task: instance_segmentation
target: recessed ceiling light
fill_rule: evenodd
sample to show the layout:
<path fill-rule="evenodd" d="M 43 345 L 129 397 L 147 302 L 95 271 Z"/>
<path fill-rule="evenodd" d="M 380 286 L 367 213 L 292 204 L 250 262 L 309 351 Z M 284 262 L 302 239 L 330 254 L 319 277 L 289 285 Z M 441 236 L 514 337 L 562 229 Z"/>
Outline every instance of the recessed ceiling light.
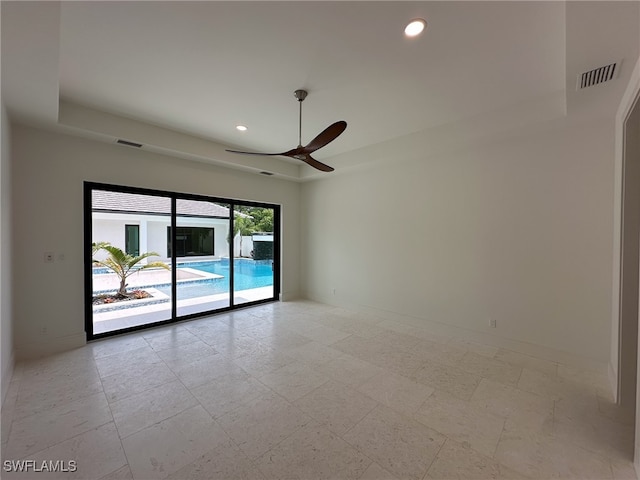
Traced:
<path fill-rule="evenodd" d="M 247 131 L 247 127 L 243 125 L 237 125 L 236 128 L 239 131 Z"/>
<path fill-rule="evenodd" d="M 426 20 L 419 18 L 414 19 L 406 26 L 404 31 L 406 36 L 413 37 L 419 35 L 425 29 L 426 25 Z"/>

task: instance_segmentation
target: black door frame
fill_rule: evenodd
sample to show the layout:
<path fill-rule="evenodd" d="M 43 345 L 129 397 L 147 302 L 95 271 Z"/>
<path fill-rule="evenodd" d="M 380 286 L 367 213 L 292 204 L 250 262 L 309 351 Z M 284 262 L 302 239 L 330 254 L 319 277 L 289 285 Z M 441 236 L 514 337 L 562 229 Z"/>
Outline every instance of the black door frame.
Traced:
<path fill-rule="evenodd" d="M 281 261 L 281 209 L 280 205 L 193 194 L 166 191 L 85 181 L 83 194 L 84 210 L 84 268 L 85 330 L 88 341 L 106 337 L 183 321 L 204 316 L 276 301 L 280 299 Z M 171 219 L 172 245 L 176 244 L 176 225 L 177 221 L 176 202 L 180 199 L 221 203 L 229 206 L 229 231 L 233 232 L 234 211 L 236 206 L 247 206 L 274 209 L 274 224 L 273 297 L 250 302 L 244 302 L 238 305 L 234 305 L 234 241 L 229 242 L 230 272 L 230 279 L 229 306 L 182 316 L 177 316 L 177 294 L 176 269 L 172 268 L 172 285 L 171 318 L 167 320 L 126 328 L 98 334 L 93 334 L 92 277 L 92 190 L 102 190 L 116 192 L 167 197 L 171 198 Z M 176 249 L 172 248 L 171 265 L 176 265 Z"/>

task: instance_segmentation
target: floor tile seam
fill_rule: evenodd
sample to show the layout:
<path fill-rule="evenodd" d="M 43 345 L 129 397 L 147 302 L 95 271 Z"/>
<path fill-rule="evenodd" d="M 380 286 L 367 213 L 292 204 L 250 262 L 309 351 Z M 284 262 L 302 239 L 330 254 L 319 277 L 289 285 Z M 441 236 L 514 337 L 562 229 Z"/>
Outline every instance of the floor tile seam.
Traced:
<path fill-rule="evenodd" d="M 163 364 L 169 368 L 165 361 L 160 357 L 156 355 L 158 354 L 154 350 L 153 352 L 158 358 L 158 362 L 146 363 L 142 362 L 137 365 L 146 370 L 147 369 L 155 365 Z M 117 375 L 121 375 L 121 372 L 111 373 L 107 375 L 101 375 L 98 368 L 98 375 L 101 382 L 102 382 L 108 378 L 113 377 Z"/>
<path fill-rule="evenodd" d="M 445 435 L 445 440 L 439 448 L 426 470 L 422 478 L 422 480 L 427 480 L 434 477 L 430 477 L 429 474 L 430 469 L 432 468 L 438 458 L 439 455 L 442 450 L 447 443 L 448 442 L 454 440 Z"/>
<path fill-rule="evenodd" d="M 207 409 L 200 402 L 197 396 L 193 393 L 191 389 L 199 388 L 214 382 L 221 376 L 227 375 L 230 373 L 226 373 L 215 378 L 207 382 L 189 387 L 176 372 L 174 369 L 172 369 L 165 361 L 165 364 L 176 378 L 195 400 L 209 413 Z M 226 356 L 219 352 L 214 355 L 220 355 L 228 361 L 232 362 L 234 366 L 240 369 L 248 375 L 252 376 L 238 365 L 234 360 Z M 202 359 L 197 359 L 193 362 L 201 360 Z M 165 382 L 163 385 L 171 382 Z M 186 365 L 190 365 L 192 362 Z M 148 389 L 144 391 L 151 390 Z"/>
<path fill-rule="evenodd" d="M 214 331 L 221 329 L 221 327 L 227 330 L 232 330 L 235 328 L 227 323 L 222 321 L 215 323 L 203 324 L 205 323 L 198 323 L 196 324 L 192 323 L 203 319 L 194 319 L 190 320 L 185 320 L 184 326 L 187 331 L 194 335 L 199 336 L 203 333 Z"/>
<path fill-rule="evenodd" d="M 268 385 L 262 382 L 259 377 L 255 376 L 256 375 L 249 374 L 252 378 L 258 382 L 281 400 L 293 407 L 297 409 L 302 413 L 306 415 L 306 413 L 304 412 L 295 405 L 294 402 L 288 399 Z M 319 388 L 330 380 L 329 379 L 321 385 L 315 388 Z M 270 373 L 266 373 L 262 376 L 269 374 Z"/>
<path fill-rule="evenodd" d="M 109 409 L 112 419 L 118 440 L 120 444 L 120 447 L 122 451 L 126 461 L 126 465 L 130 467 L 130 462 L 127 453 L 126 449 L 124 448 L 123 439 L 121 435 L 119 430 L 118 425 L 115 421 L 115 418 L 113 414 L 113 411 L 110 404 L 107 398 L 107 405 Z M 123 465 L 109 473 L 112 473 L 123 467 Z M 104 385 L 103 390 L 104 392 Z M 105 395 L 106 398 L 106 392 Z M 132 473 L 133 476 L 133 472 Z"/>
<path fill-rule="evenodd" d="M 497 383 L 503 386 L 515 388 L 519 388 L 517 386 L 517 381 L 516 383 L 506 382 L 498 380 L 494 377 L 489 377 L 482 375 L 465 372 L 465 373 L 479 377 L 481 380 L 484 379 Z M 480 383 L 479 381 L 478 384 L 474 389 L 474 393 Z M 531 393 L 533 392 L 528 392 Z"/>
<path fill-rule="evenodd" d="M 490 458 L 501 464 L 497 458 L 496 457 L 497 452 L 498 448 L 499 445 L 505 432 L 506 423 L 508 418 L 503 418 L 501 431 L 498 437 L 492 454 Z"/>
<path fill-rule="evenodd" d="M 118 434 L 121 440 L 125 439 L 150 427 L 154 426 L 178 415 L 188 410 L 197 406 L 201 406 L 207 414 L 210 414 L 208 410 L 202 405 L 198 399 L 191 391 L 187 389 L 187 391 L 191 397 L 195 401 L 195 405 L 186 406 L 179 411 L 171 415 L 153 423 L 128 434 L 124 436 L 120 435 L 120 430 L 113 414 L 113 409 L 111 412 L 114 422 L 118 431 Z M 112 404 L 109 404 L 110 409 Z"/>
<path fill-rule="evenodd" d="M 332 380 L 328 376 L 323 374 L 327 379 L 321 384 L 314 388 L 309 392 L 302 396 L 293 400 L 288 399 L 283 395 L 278 392 L 268 385 L 261 381 L 259 377 L 252 377 L 257 381 L 266 388 L 268 389 L 285 401 L 302 412 L 306 414 L 300 408 L 295 405 L 295 402 L 306 396 L 330 382 Z M 272 372 L 262 375 L 263 377 L 270 374 L 275 372 Z"/>
<path fill-rule="evenodd" d="M 88 392 L 70 400 L 68 399 L 64 399 L 56 405 L 51 406 L 47 409 L 33 412 L 20 416 L 16 416 L 15 411 L 12 415 L 12 427 L 13 423 L 22 421 L 32 417 L 36 415 L 42 414 L 46 412 L 50 412 L 51 409 L 74 403 L 92 396 L 98 395 L 101 393 L 105 396 L 105 400 L 108 405 L 108 401 L 105 391 L 100 378 L 100 384 L 101 386 L 99 391 Z"/>
<path fill-rule="evenodd" d="M 48 445 L 34 452 L 29 452 L 26 456 L 13 460 L 27 460 L 34 456 L 36 456 L 41 453 L 60 444 L 71 440 L 75 438 L 97 429 L 101 428 L 110 423 L 115 423 L 113 419 L 99 424 L 75 434 L 70 437 L 64 439 Z M 8 447 L 9 442 L 7 442 Z"/>
<path fill-rule="evenodd" d="M 510 388 L 516 390 L 520 393 L 522 393 L 536 397 L 538 399 L 547 400 L 555 403 L 556 400 L 555 397 L 549 396 L 544 395 L 539 393 L 526 390 L 518 386 L 519 380 L 518 383 L 514 385 L 504 384 L 500 384 Z M 494 382 L 499 383 L 492 379 L 482 377 L 483 379 Z"/>
<path fill-rule="evenodd" d="M 198 342 L 201 342 L 208 346 L 212 348 L 214 348 L 214 347 L 208 344 L 198 337 L 197 338 L 194 342 L 176 344 L 163 349 L 157 350 L 152 347 L 153 352 L 161 358 L 163 358 L 159 355 L 170 350 L 174 350 L 178 349 L 182 347 L 188 346 Z"/>
<path fill-rule="evenodd" d="M 132 394 L 128 394 L 124 397 L 120 397 L 113 401 L 110 401 L 105 391 L 105 396 L 107 396 L 107 401 L 109 405 L 132 397 L 138 395 L 148 392 L 148 391 L 163 385 L 176 381 L 176 380 L 181 381 L 181 380 L 171 369 L 170 371 L 173 376 L 174 374 L 174 378 L 156 384 L 152 384 L 143 390 L 137 392 Z M 104 385 L 103 388 L 104 391 Z"/>
<path fill-rule="evenodd" d="M 42 388 L 44 385 L 48 386 L 53 383 L 58 386 L 64 386 L 65 382 L 72 383 L 77 382 L 77 378 L 90 379 L 94 376 L 99 376 L 99 371 L 96 364 L 93 360 L 93 367 L 90 371 L 86 370 L 81 371 L 81 372 L 65 370 L 62 374 L 57 373 L 55 374 L 45 374 L 35 379 L 31 379 L 31 381 L 24 381 L 24 378 L 21 382 L 19 393 L 30 387 Z M 90 366 L 82 368 L 90 368 Z"/>
<path fill-rule="evenodd" d="M 159 347 L 154 347 L 153 345 L 149 344 L 150 348 L 157 354 L 162 351 L 167 350 L 170 348 L 173 348 L 182 346 L 189 345 L 198 341 L 203 341 L 198 338 L 195 339 L 195 340 L 187 342 L 183 342 L 170 345 L 172 346 L 167 348 L 162 347 L 158 348 Z"/>
<path fill-rule="evenodd" d="M 10 392 L 11 384 L 15 382 L 15 387 L 16 391 L 15 393 L 15 397 L 13 401 L 13 409 L 18 404 L 18 400 L 20 397 L 20 393 L 22 389 L 22 385 L 24 377 L 23 371 L 18 374 L 18 378 L 14 380 L 14 378 L 16 375 L 16 371 L 19 367 L 22 361 L 14 366 L 14 370 L 13 371 L 11 380 L 9 382 L 9 386 L 7 390 L 7 396 Z M 0 413 L 4 409 L 5 405 L 3 404 L 0 409 Z"/>
<path fill-rule="evenodd" d="M 5 398 L 5 403 L 0 411 L 0 419 L 5 416 L 9 416 L 13 418 L 15 410 L 17 406 L 17 392 L 10 392 L 12 398 L 8 398 L 9 394 L 7 394 L 7 398 Z"/>
<path fill-rule="evenodd" d="M 13 424 L 15 420 L 15 411 L 18 404 L 18 400 L 20 391 L 20 383 L 18 383 L 15 388 L 17 389 L 14 397 L 12 401 L 13 405 L 9 406 L 3 404 L 0 410 L 0 429 L 2 423 L 6 417 L 8 413 L 2 413 L 3 410 L 7 409 L 11 412 L 10 417 L 9 423 L 8 430 L 6 434 L 6 440 L 2 444 L 1 450 L 4 451 L 8 443 L 13 428 Z M 11 393 L 9 390 L 11 387 L 11 385 L 7 392 L 7 397 Z M 5 398 L 6 403 L 7 398 Z"/>
<path fill-rule="evenodd" d="M 475 373 L 469 372 L 464 370 L 457 365 L 457 361 L 450 363 L 444 363 L 436 358 L 430 358 L 424 361 L 423 368 L 427 364 L 431 363 L 435 363 L 437 366 L 445 368 L 453 368 L 459 372 L 464 374 L 473 375 L 478 377 L 481 376 Z"/>
<path fill-rule="evenodd" d="M 410 415 L 407 414 L 406 411 L 399 411 L 395 409 L 384 404 L 378 403 L 359 423 L 365 419 L 369 415 L 377 408 L 381 406 L 388 409 L 393 411 L 397 415 L 409 423 L 417 423 L 419 426 L 424 427 L 446 438 L 450 438 L 449 435 L 442 432 L 431 426 L 424 423 L 417 418 L 416 417 L 418 409 Z M 351 428 L 355 428 L 356 424 Z"/>
<path fill-rule="evenodd" d="M 205 383 L 196 385 L 190 387 L 186 386 L 178 376 L 178 378 L 184 387 L 199 401 L 197 395 L 191 390 L 199 389 L 217 382 L 220 378 L 226 376 L 235 375 L 235 373 L 225 373 L 216 377 Z M 242 371 L 247 376 L 242 380 L 247 380 L 250 378 L 257 380 L 254 376 L 243 370 Z M 235 367 L 242 368 L 237 366 L 234 362 Z"/>
<path fill-rule="evenodd" d="M 348 444 L 357 450 L 360 451 L 360 450 L 349 442 L 345 437 L 346 436 L 359 425 L 377 409 L 381 407 L 389 408 L 383 404 L 374 399 L 376 405 L 373 406 L 372 409 L 357 422 L 339 436 Z M 363 453 L 365 452 L 360 452 Z"/>
<path fill-rule="evenodd" d="M 421 420 L 417 417 L 417 411 L 413 413 L 411 417 L 405 417 L 415 422 L 416 422 L 422 426 L 434 431 L 440 435 L 441 435 L 448 439 L 450 438 L 455 441 L 454 439 L 450 437 L 450 434 L 447 434 L 442 432 L 436 428 L 428 424 Z M 401 413 L 399 412 L 395 411 L 397 412 L 395 413 Z"/>
<path fill-rule="evenodd" d="M 189 366 L 193 363 L 203 360 L 207 357 L 215 356 L 216 355 L 220 355 L 220 353 L 216 351 L 217 352 L 210 355 L 206 355 L 192 359 L 187 363 L 183 363 L 177 362 L 179 363 L 174 364 L 170 361 L 168 362 L 162 358 L 164 364 L 172 373 L 178 377 L 177 371 L 181 369 L 185 368 Z"/>
<path fill-rule="evenodd" d="M 212 417 L 212 420 L 224 431 L 227 436 L 233 443 L 251 462 L 267 479 L 269 477 L 263 473 L 258 466 L 257 460 L 263 457 L 293 435 L 305 427 L 311 422 L 315 420 L 314 419 L 294 405 L 290 405 L 297 409 L 310 420 L 294 429 L 291 433 L 287 435 L 267 450 L 254 457 L 244 450 L 241 445 L 236 442 L 231 435 L 218 420 Z"/>
<path fill-rule="evenodd" d="M 10 425 L 8 426 L 9 430 L 6 437 L 6 441 L 2 442 L 1 447 L 0 445 L 0 450 L 2 453 L 2 460 L 5 460 L 5 456 L 4 452 L 6 452 L 6 450 L 9 444 L 9 440 L 11 437 L 11 433 L 13 426 L 13 418 Z"/>
<path fill-rule="evenodd" d="M 121 374 L 122 370 L 120 367 L 119 372 L 118 372 L 102 375 L 99 369 L 99 376 L 101 381 L 104 379 Z M 158 356 L 158 361 L 149 363 L 140 363 L 139 365 L 143 366 L 148 367 L 162 363 L 165 363 L 164 360 L 159 357 Z"/>
<path fill-rule="evenodd" d="M 370 457 L 367 453 L 363 451 L 355 445 L 354 445 L 343 437 L 354 428 L 370 414 L 378 406 L 376 405 L 373 409 L 366 414 L 360 421 L 355 424 L 341 435 L 336 434 L 327 428 L 329 431 L 335 435 L 346 444 L 355 451 L 369 460 L 370 462 L 365 470 L 369 468 L 372 464 L 377 463 L 374 459 Z"/>
<path fill-rule="evenodd" d="M 549 363 L 554 365 L 554 373 L 550 375 L 555 378 L 559 376 L 557 374 L 558 366 L 558 362 L 543 359 L 543 358 L 521 353 L 513 350 L 503 349 L 523 356 L 531 357 L 531 359 Z M 512 366 L 521 368 L 522 369 L 527 368 L 530 370 L 537 371 L 541 373 L 546 373 L 545 371 L 525 365 L 494 357 L 501 352 L 497 352 L 492 358 L 499 361 L 506 363 Z"/>
<path fill-rule="evenodd" d="M 312 414 L 307 412 L 303 410 L 299 407 L 293 402 L 291 403 L 295 406 L 301 411 L 312 418 L 317 422 L 323 425 L 328 430 L 335 435 L 339 437 L 344 441 L 348 443 L 343 437 L 345 435 L 350 431 L 367 416 L 376 408 L 382 404 L 376 400 L 361 392 L 355 389 L 353 389 L 357 392 L 367 397 L 373 401 L 374 405 L 355 423 L 344 432 L 340 434 L 334 431 L 322 420 L 315 418 Z M 301 398 L 296 400 L 296 402 L 312 394 L 316 390 L 320 388 L 327 383 L 326 381 L 323 385 L 318 387 Z M 351 388 L 347 385 L 344 385 L 348 388 Z"/>
<path fill-rule="evenodd" d="M 613 459 L 610 458 L 609 461 L 609 467 L 611 475 L 611 479 L 616 479 L 616 478 L 613 465 Z"/>
<path fill-rule="evenodd" d="M 473 391 L 469 397 L 470 398 L 464 398 L 448 390 L 440 388 L 435 387 L 432 383 L 426 383 L 417 379 L 416 378 L 415 382 L 421 385 L 434 389 L 435 392 L 439 392 L 448 395 L 452 396 L 457 399 L 467 401 L 469 401 L 477 389 L 479 383 L 475 386 Z"/>
<path fill-rule="evenodd" d="M 485 378 L 490 379 L 487 375 L 486 371 L 483 373 L 478 373 L 470 369 L 466 369 L 461 365 L 459 361 L 455 361 L 453 366 L 466 373 L 471 374 Z M 518 369 L 519 371 L 518 376 L 518 380 L 514 383 L 517 384 L 522 374 L 523 368 L 518 366 L 513 366 L 505 362 L 501 362 L 507 366 L 514 369 Z M 498 383 L 504 383 L 503 381 Z M 497 379 L 493 381 L 498 381 Z"/>
<path fill-rule="evenodd" d="M 207 415 L 209 415 L 214 422 L 215 420 L 205 408 L 198 402 L 197 404 L 186 408 L 165 418 L 127 435 L 123 437 L 119 435 L 119 429 L 118 434 L 124 448 L 124 443 L 122 443 L 133 436 L 145 431 L 173 418 L 185 412 L 185 411 L 199 407 L 201 407 Z M 116 428 L 117 430 L 117 423 Z"/>

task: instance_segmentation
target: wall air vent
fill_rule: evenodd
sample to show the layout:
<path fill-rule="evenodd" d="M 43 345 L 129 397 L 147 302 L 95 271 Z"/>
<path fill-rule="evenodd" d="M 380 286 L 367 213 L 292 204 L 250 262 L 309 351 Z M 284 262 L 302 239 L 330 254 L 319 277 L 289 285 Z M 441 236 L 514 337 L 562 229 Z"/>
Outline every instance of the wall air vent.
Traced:
<path fill-rule="evenodd" d="M 137 148 L 140 148 L 144 145 L 137 143 L 121 139 L 119 139 L 115 142 L 119 144 Z"/>
<path fill-rule="evenodd" d="M 608 65 L 604 66 L 579 74 L 577 80 L 577 90 L 579 90 L 603 83 L 612 80 L 617 76 L 619 69 L 619 62 L 615 62 Z"/>

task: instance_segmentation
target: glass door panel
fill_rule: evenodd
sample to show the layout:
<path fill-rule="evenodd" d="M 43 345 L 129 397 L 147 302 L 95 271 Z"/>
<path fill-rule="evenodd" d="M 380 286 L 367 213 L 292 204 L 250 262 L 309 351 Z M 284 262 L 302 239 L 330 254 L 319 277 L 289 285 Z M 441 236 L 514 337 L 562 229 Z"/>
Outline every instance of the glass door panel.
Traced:
<path fill-rule="evenodd" d="M 234 250 L 233 300 L 234 305 L 274 298 L 275 250 L 274 225 L 275 213 L 273 208 L 238 205 L 234 206 Z"/>
<path fill-rule="evenodd" d="M 171 283 L 172 277 L 165 230 L 171 223 L 171 197 L 148 195 L 93 189 L 91 193 L 91 226 L 92 260 L 91 282 L 92 296 L 92 318 L 93 336 L 129 328 L 172 319 Z"/>
<path fill-rule="evenodd" d="M 176 199 L 176 209 L 175 256 L 177 269 L 176 274 L 177 278 L 176 293 L 178 317 L 230 307 L 229 286 L 230 282 L 229 259 L 229 247 L 230 205 L 221 203 L 186 199 Z M 170 226 L 166 235 L 170 239 L 172 234 Z"/>

